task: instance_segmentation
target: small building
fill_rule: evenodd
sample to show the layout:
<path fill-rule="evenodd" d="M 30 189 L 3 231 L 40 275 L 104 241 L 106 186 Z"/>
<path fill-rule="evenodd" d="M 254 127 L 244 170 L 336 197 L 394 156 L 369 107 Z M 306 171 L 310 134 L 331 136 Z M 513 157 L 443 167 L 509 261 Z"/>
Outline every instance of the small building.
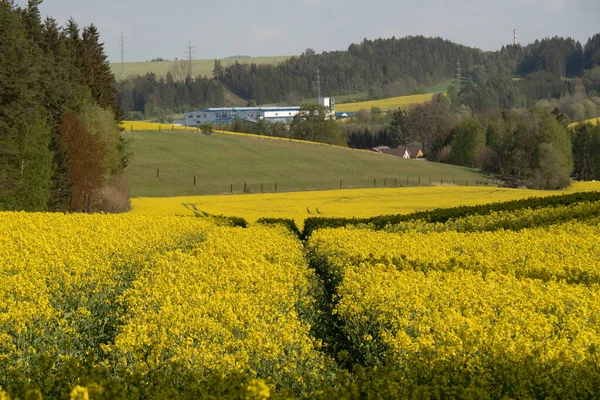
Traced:
<path fill-rule="evenodd" d="M 419 147 L 398 146 L 397 148 L 391 148 L 387 146 L 379 146 L 371 149 L 376 152 L 395 156 L 407 159 L 424 159 L 424 154 L 421 148 Z"/>
<path fill-rule="evenodd" d="M 197 126 L 207 124 L 232 123 L 237 119 L 256 123 L 262 120 L 269 122 L 277 122 L 290 123 L 294 117 L 298 114 L 300 107 L 239 107 L 237 108 L 212 108 L 185 113 L 185 125 L 190 126 Z"/>
<path fill-rule="evenodd" d="M 194 127 L 206 124 L 212 124 L 231 123 L 238 119 L 242 121 L 246 121 L 256 123 L 260 121 L 271 122 L 291 123 L 293 119 L 300 111 L 301 107 L 297 106 L 291 107 L 239 107 L 209 108 L 205 110 L 186 112 L 184 118 L 184 125 Z M 328 97 L 321 97 L 318 104 L 330 108 L 328 118 L 335 118 L 335 99 Z"/>

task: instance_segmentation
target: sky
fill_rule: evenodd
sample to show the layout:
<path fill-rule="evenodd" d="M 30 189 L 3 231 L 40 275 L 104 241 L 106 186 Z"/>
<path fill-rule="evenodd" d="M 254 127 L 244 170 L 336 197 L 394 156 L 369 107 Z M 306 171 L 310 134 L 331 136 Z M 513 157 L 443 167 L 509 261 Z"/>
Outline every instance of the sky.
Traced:
<path fill-rule="evenodd" d="M 309 47 L 317 52 L 347 49 L 351 43 L 358 43 L 362 40 L 417 35 L 440 37 L 462 44 L 486 50 L 496 50 L 513 41 L 513 29 L 518 29 L 518 43 L 526 44 L 542 38 L 554 36 L 572 37 L 584 45 L 588 38 L 600 31 L 600 0 L 453 0 L 215 0 L 211 1 L 167 0 L 45 0 L 40 7 L 43 16 L 52 16 L 62 25 L 72 16 L 81 26 L 93 23 L 99 28 L 106 52 L 112 62 L 120 62 L 120 36 L 122 31 L 125 38 L 125 61 L 145 61 L 160 57 L 164 59 L 186 58 L 188 42 L 193 44 L 196 59 L 212 59 L 239 55 L 258 56 L 299 55 Z M 17 0 L 16 4 L 25 5 L 27 0 Z"/>

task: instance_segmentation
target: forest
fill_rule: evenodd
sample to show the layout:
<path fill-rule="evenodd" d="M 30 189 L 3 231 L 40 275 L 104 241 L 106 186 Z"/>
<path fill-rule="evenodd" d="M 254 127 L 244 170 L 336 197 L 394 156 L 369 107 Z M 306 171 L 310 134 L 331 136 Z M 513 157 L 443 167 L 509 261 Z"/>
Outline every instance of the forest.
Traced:
<path fill-rule="evenodd" d="M 584 46 L 570 38 L 555 37 L 538 40 L 528 45 L 508 45 L 496 52 L 487 52 L 464 46 L 439 38 L 427 38 L 420 36 L 372 40 L 350 45 L 347 50 L 317 54 L 311 49 L 278 65 L 235 64 L 226 68 L 216 59 L 212 77 L 184 77 L 176 67 L 163 79 L 152 74 L 142 77 L 131 77 L 119 84 L 119 102 L 126 113 L 135 112 L 150 117 L 160 115 L 162 110 L 180 112 L 192 108 L 216 107 L 226 105 L 224 91 L 229 91 L 246 101 L 252 101 L 258 104 L 280 104 L 299 105 L 304 99 L 316 97 L 315 84 L 317 70 L 319 70 L 322 94 L 336 96 L 365 91 L 371 100 L 418 93 L 426 88 L 457 76 L 459 70 L 462 77 L 477 93 L 465 92 L 465 101 L 472 109 L 477 110 L 496 105 L 503 107 L 526 106 L 532 101 L 548 98 L 558 98 L 567 91 L 573 78 L 595 80 L 595 91 L 599 80 L 589 75 L 591 70 L 600 64 L 600 33 L 589 39 Z M 493 91 L 500 93 L 498 103 L 479 93 L 489 93 Z M 550 80 L 551 83 L 533 82 L 521 83 L 524 79 L 537 81 Z M 536 77 L 526 78 L 535 73 L 541 74 Z"/>
<path fill-rule="evenodd" d="M 127 142 L 121 137 L 119 123 L 122 113 L 117 103 L 117 93 L 114 79 L 96 27 L 92 24 L 81 29 L 73 19 L 63 28 L 52 18 L 41 19 L 39 8 L 40 0 L 29 0 L 27 7 L 17 7 L 12 2 L 0 1 L 0 144 L 0 210 L 51 211 L 119 211 L 129 208 L 128 190 L 122 175 L 128 161 Z"/>

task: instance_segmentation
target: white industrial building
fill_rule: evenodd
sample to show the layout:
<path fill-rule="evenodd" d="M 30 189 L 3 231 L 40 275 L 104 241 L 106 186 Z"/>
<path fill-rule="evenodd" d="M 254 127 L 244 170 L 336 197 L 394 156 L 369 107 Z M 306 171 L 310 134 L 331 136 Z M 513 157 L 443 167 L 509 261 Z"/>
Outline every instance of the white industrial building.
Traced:
<path fill-rule="evenodd" d="M 299 112 L 301 107 L 246 107 L 224 108 L 211 108 L 204 110 L 193 111 L 185 113 L 185 118 L 182 122 L 187 126 L 198 126 L 208 124 L 233 123 L 236 119 L 256 123 L 262 120 L 266 122 L 275 122 L 290 123 Z M 335 119 L 335 102 L 334 98 L 319 98 L 319 104 L 330 108 L 329 117 Z"/>

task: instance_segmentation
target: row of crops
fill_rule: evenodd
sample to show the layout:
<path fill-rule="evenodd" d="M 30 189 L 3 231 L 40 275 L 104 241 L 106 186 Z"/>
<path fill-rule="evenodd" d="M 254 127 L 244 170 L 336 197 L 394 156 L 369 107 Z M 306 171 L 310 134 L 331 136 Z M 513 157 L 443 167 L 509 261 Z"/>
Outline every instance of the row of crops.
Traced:
<path fill-rule="evenodd" d="M 318 323 L 318 279 L 306 263 L 301 242 L 283 228 L 258 226 L 246 229 L 224 226 L 201 218 L 61 215 L 1 213 L 0 221 L 0 388 L 13 398 L 59 398 L 83 393 L 92 398 L 197 398 L 209 395 L 266 398 L 271 390 L 286 396 L 312 395 L 336 376 L 336 364 L 321 349 L 322 343 L 310 333 L 311 326 Z"/>
<path fill-rule="evenodd" d="M 600 205 L 598 194 L 568 197 L 425 213 L 426 217 L 389 219 L 386 224 L 369 221 L 332 228 L 315 228 L 304 244 L 292 225 L 282 226 L 278 220 L 262 220 L 263 224 L 241 227 L 223 218 L 0 213 L 0 398 L 251 398 L 484 398 L 594 398 L 600 395 Z"/>

